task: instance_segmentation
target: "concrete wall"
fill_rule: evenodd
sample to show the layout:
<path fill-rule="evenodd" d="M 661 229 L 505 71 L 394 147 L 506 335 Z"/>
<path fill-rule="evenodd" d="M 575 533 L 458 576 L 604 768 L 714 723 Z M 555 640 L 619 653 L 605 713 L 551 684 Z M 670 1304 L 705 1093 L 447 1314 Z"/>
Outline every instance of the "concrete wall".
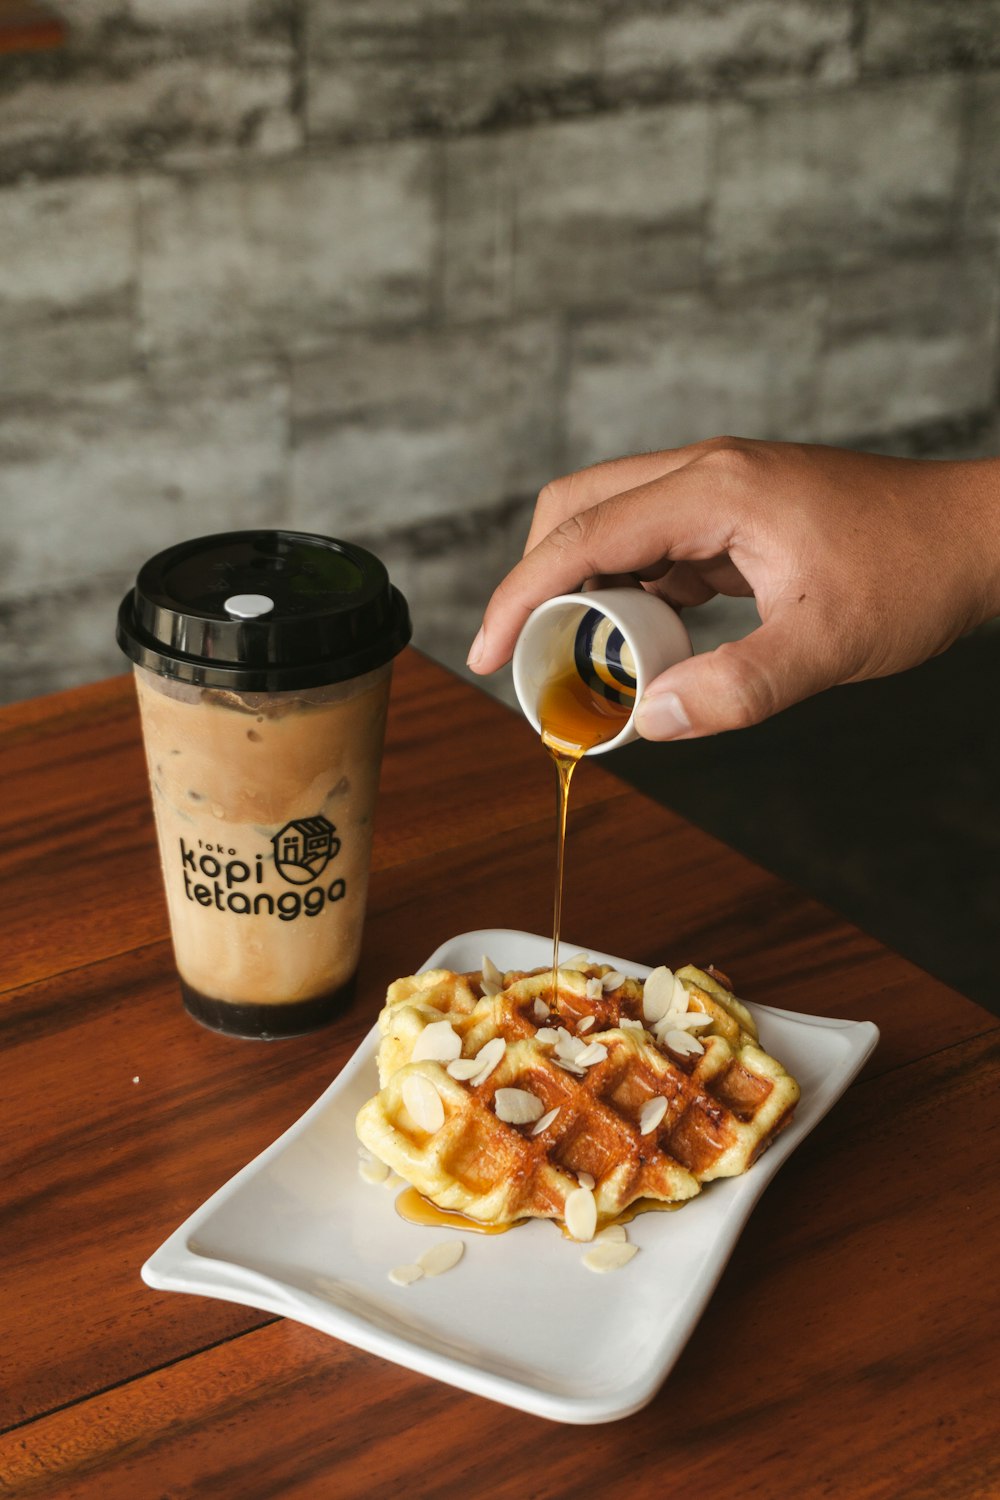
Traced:
<path fill-rule="evenodd" d="M 450 665 L 461 663 L 491 586 L 518 554 L 536 489 L 553 474 L 611 454 L 729 431 L 932 454 L 997 451 L 1000 329 L 1000 0 L 216 0 L 65 0 L 68 44 L 56 53 L 0 59 L 0 697 L 14 699 L 122 669 L 111 631 L 115 606 L 143 557 L 183 535 L 260 523 L 318 528 L 372 544 L 410 598 L 420 645 Z M 712 628 L 741 628 L 738 609 Z"/>

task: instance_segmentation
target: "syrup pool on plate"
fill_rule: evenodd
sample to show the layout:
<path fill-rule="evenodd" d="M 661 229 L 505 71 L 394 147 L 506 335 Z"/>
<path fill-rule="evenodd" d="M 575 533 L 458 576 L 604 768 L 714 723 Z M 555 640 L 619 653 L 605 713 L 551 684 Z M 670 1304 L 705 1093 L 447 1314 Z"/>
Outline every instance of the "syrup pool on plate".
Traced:
<path fill-rule="evenodd" d="M 508 1223 L 490 1224 L 481 1222 L 461 1213 L 442 1209 L 420 1194 L 416 1188 L 409 1186 L 401 1191 L 395 1201 L 395 1207 L 398 1214 L 408 1222 L 425 1226 L 455 1228 L 488 1235 L 500 1234 L 517 1225 Z"/>
<path fill-rule="evenodd" d="M 505 1223 L 492 1224 L 481 1222 L 461 1213 L 442 1209 L 422 1195 L 415 1187 L 409 1186 L 401 1191 L 395 1201 L 396 1212 L 407 1222 L 426 1227 L 449 1228 L 487 1235 L 502 1234 L 529 1222 L 527 1218 Z M 684 1205 L 678 1202 L 666 1202 L 644 1198 L 631 1205 L 613 1218 L 598 1223 L 598 1232 L 612 1225 L 626 1225 L 642 1214 L 648 1212 L 672 1212 Z M 564 1238 L 574 1238 L 562 1223 L 560 1227 Z"/>

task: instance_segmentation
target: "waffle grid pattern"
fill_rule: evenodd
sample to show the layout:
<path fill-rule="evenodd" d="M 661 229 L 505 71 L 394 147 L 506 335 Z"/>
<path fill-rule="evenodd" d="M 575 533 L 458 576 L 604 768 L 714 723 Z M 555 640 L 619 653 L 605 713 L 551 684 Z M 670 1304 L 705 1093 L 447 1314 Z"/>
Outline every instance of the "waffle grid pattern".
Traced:
<path fill-rule="evenodd" d="M 688 1007 L 712 1017 L 701 1036 L 703 1051 L 681 1057 L 640 1028 L 619 1023 L 642 1022 L 642 984 L 629 978 L 594 996 L 607 966 L 559 970 L 558 994 L 552 1002 L 551 971 L 505 974 L 498 994 L 482 995 L 484 975 L 430 971 L 392 985 L 379 1023 L 384 1036 L 378 1056 L 382 1089 L 358 1114 L 358 1134 L 365 1145 L 434 1203 L 482 1221 L 500 1223 L 527 1217 L 563 1218 L 566 1198 L 586 1173 L 592 1176 L 599 1220 L 606 1223 L 643 1198 L 677 1204 L 697 1195 L 704 1181 L 745 1171 L 791 1115 L 799 1089 L 780 1064 L 761 1049 L 750 1013 L 711 975 L 691 967 L 677 974 L 688 993 Z M 502 1058 L 483 1082 L 458 1082 L 438 1060 L 411 1060 L 419 1035 L 430 1023 L 447 1019 L 461 1040 L 463 1057 L 473 1057 L 496 1036 L 507 1043 Z M 445 1124 L 432 1133 L 411 1118 L 404 1100 L 405 1080 L 416 1071 L 432 1082 L 444 1105 Z M 525 1089 L 557 1116 L 542 1128 L 504 1123 L 495 1112 L 498 1089 Z M 605 1055 L 578 1074 L 560 1065 L 551 1041 L 554 1027 L 577 1035 L 581 1020 L 594 1019 L 579 1037 L 580 1048 L 597 1041 Z M 641 1130 L 643 1105 L 657 1097 L 667 1100 L 663 1119 L 650 1131 Z"/>

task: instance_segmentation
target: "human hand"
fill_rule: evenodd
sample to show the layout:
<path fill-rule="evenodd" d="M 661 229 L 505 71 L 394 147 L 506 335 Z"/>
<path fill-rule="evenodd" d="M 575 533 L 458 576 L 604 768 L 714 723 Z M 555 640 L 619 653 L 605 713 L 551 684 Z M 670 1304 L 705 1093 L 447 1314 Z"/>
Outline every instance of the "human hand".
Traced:
<path fill-rule="evenodd" d="M 762 624 L 744 639 L 678 663 L 648 686 L 635 718 L 640 734 L 649 739 L 691 738 L 750 725 L 824 688 L 898 672 L 939 653 L 970 628 L 1000 613 L 1000 459 L 953 462 L 907 460 L 818 446 L 721 438 L 689 446 L 605 462 L 552 481 L 540 493 L 523 558 L 493 593 L 468 661 L 475 673 L 491 673 L 507 660 L 529 612 L 546 598 L 580 588 L 581 581 L 633 579 L 678 607 L 696 606 L 719 594 L 754 596 Z"/>

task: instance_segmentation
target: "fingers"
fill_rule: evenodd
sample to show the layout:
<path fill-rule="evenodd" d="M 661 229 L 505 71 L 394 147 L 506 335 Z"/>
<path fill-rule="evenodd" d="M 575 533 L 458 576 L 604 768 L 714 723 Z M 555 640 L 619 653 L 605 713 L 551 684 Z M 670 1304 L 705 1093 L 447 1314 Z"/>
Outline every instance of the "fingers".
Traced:
<path fill-rule="evenodd" d="M 677 468 L 683 466 L 702 445 L 691 448 L 662 450 L 619 458 L 596 464 L 553 480 L 540 491 L 524 549 L 524 556 L 563 521 L 616 495 L 633 489 Z"/>
<path fill-rule="evenodd" d="M 701 563 L 679 562 L 671 565 L 666 573 L 652 582 L 652 589 L 675 608 L 691 607 L 705 603 L 720 593 L 744 596 L 752 592 L 740 573 L 727 559 L 715 559 Z"/>
<path fill-rule="evenodd" d="M 636 727 L 644 738 L 652 740 L 699 737 L 753 725 L 802 699 L 845 680 L 848 668 L 817 630 L 809 627 L 791 604 L 745 638 L 674 665 L 648 686 L 636 714 Z"/>
<path fill-rule="evenodd" d="M 720 473 L 709 461 L 699 459 L 567 517 L 545 536 L 504 579 L 487 606 L 482 629 L 469 656 L 469 666 L 478 673 L 492 672 L 506 661 L 530 612 L 546 598 L 577 590 L 584 579 L 611 574 L 633 574 L 654 578 L 663 572 L 668 561 L 678 558 L 715 558 L 727 552 L 730 538 L 730 509 Z"/>

